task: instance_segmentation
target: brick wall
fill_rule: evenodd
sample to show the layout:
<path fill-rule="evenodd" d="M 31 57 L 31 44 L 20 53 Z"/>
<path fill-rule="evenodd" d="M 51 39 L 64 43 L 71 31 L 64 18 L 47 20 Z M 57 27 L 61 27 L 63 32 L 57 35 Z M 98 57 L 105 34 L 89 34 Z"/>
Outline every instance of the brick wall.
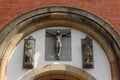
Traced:
<path fill-rule="evenodd" d="M 92 13 L 100 17 L 110 24 L 111 26 L 112 24 L 113 28 L 119 33 L 120 36 L 120 0 L 0 0 L 0 30 L 2 30 L 5 25 L 6 25 L 17 17 L 24 13 L 37 8 L 52 6 L 66 6 L 78 8 L 83 9 Z"/>

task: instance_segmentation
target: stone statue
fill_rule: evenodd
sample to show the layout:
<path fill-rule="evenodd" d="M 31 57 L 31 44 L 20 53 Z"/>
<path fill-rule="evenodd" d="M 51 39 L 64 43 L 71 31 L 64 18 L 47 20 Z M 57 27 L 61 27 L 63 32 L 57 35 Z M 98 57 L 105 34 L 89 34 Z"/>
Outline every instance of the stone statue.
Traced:
<path fill-rule="evenodd" d="M 24 68 L 33 68 L 34 64 L 34 51 L 35 45 L 35 41 L 32 36 L 28 36 L 30 37 L 27 39 L 25 39 L 24 50 Z"/>
<path fill-rule="evenodd" d="M 58 28 L 55 34 L 47 32 L 45 33 L 50 35 L 54 37 L 55 37 L 56 41 L 55 50 L 57 56 L 57 60 L 60 60 L 61 56 L 60 57 L 62 48 L 63 43 L 62 45 L 62 38 L 65 37 L 66 37 L 71 33 L 69 32 L 65 34 L 62 34 L 61 30 L 59 29 Z"/>
<path fill-rule="evenodd" d="M 87 35 L 86 37 L 83 41 L 82 39 L 82 46 L 83 60 L 83 67 L 86 68 L 93 68 L 93 48 L 92 41 Z"/>

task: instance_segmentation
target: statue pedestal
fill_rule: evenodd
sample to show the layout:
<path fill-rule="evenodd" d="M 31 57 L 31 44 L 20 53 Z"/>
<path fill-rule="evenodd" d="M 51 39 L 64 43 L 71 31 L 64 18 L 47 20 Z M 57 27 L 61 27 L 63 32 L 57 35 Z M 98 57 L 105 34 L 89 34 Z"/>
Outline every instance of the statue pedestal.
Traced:
<path fill-rule="evenodd" d="M 33 63 L 31 62 L 25 62 L 23 68 L 28 69 L 32 69 L 33 67 Z"/>
<path fill-rule="evenodd" d="M 90 63 L 85 63 L 83 66 L 83 68 L 90 69 L 94 67 L 92 62 L 88 62 Z"/>

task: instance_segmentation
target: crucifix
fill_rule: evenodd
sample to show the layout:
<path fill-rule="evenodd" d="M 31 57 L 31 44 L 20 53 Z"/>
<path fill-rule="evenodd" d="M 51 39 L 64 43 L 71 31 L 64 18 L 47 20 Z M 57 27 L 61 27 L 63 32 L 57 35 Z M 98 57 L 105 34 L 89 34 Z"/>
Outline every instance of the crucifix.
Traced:
<path fill-rule="evenodd" d="M 56 59 L 59 60 L 61 59 L 61 53 L 63 44 L 62 39 L 63 41 L 63 37 L 70 37 L 71 32 L 68 32 L 63 34 L 61 31 L 61 29 L 57 29 L 55 33 L 47 32 L 46 31 L 46 35 L 50 36 L 55 38 L 55 49 Z"/>

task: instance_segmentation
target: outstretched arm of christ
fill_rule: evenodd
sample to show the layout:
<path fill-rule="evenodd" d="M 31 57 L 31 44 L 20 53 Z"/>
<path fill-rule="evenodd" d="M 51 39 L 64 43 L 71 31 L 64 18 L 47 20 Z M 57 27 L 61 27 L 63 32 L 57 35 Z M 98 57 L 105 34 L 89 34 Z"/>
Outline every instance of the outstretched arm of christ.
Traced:
<path fill-rule="evenodd" d="M 70 37 L 71 32 L 69 32 L 67 33 L 62 35 L 62 37 Z"/>
<path fill-rule="evenodd" d="M 46 35 L 49 36 L 55 37 L 55 34 L 47 32 L 46 31 Z"/>

